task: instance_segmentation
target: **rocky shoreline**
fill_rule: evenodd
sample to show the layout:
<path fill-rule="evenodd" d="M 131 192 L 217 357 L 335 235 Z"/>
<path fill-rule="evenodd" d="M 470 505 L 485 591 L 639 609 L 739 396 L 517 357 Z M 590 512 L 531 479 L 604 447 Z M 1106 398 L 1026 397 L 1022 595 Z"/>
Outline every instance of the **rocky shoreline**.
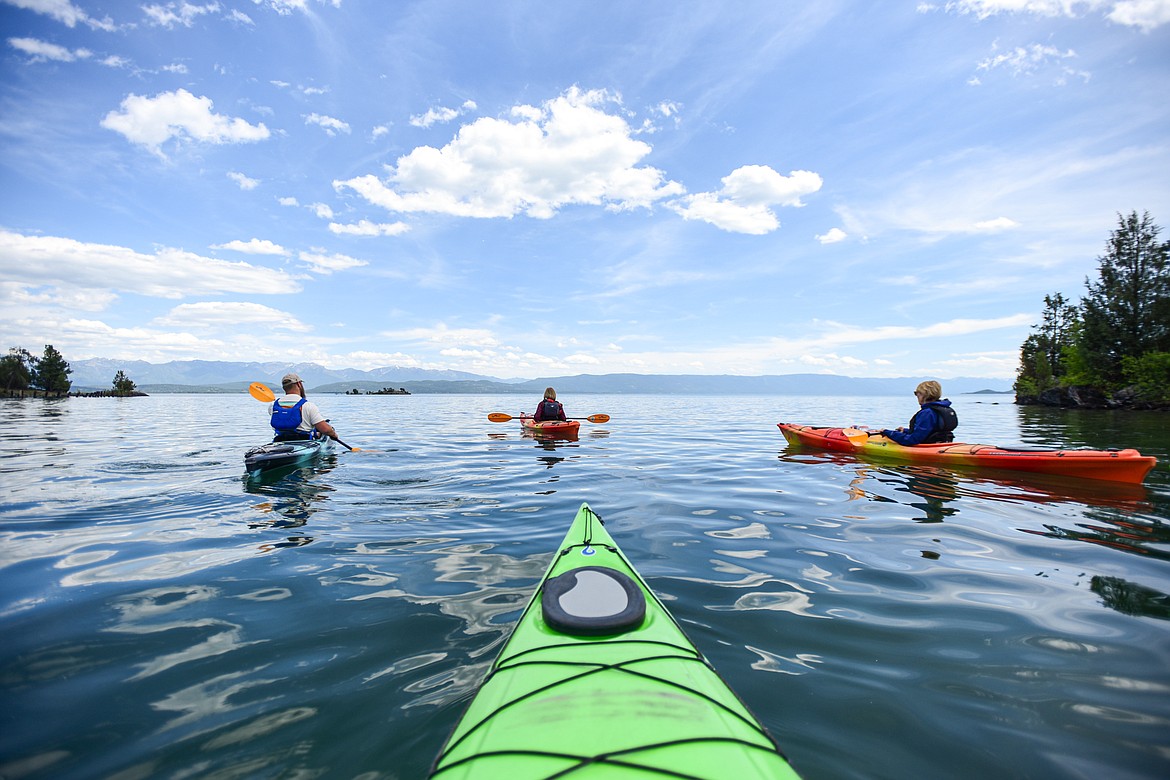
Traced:
<path fill-rule="evenodd" d="M 1087 386 L 1070 386 L 1046 390 L 1035 396 L 1026 396 L 1016 395 L 1016 405 L 1033 405 L 1064 408 L 1087 409 L 1166 410 L 1170 410 L 1170 404 L 1163 402 L 1156 402 L 1143 399 L 1135 388 L 1126 388 L 1111 394 L 1095 387 Z"/>

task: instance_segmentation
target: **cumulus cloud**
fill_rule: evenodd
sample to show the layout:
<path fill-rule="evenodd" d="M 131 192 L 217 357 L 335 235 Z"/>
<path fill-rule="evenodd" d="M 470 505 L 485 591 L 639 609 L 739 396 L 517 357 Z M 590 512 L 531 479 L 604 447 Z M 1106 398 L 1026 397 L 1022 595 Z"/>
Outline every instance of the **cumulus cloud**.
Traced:
<path fill-rule="evenodd" d="M 726 231 L 758 235 L 770 232 L 780 227 L 773 208 L 779 206 L 802 207 L 801 197 L 818 191 L 824 183 L 819 175 L 809 171 L 793 171 L 786 177 L 767 166 L 749 165 L 737 169 L 723 179 L 720 191 L 690 195 L 669 205 L 686 220 L 695 219 L 708 222 Z"/>
<path fill-rule="evenodd" d="M 650 146 L 631 137 L 631 128 L 621 116 L 605 112 L 604 107 L 615 100 L 605 90 L 583 91 L 575 87 L 540 107 L 520 106 L 512 110 L 513 121 L 484 117 L 460 128 L 454 139 L 443 148 L 419 147 L 399 159 L 384 181 L 371 174 L 333 183 L 336 190 L 349 189 L 377 206 L 399 213 L 426 212 L 478 218 L 509 217 L 522 213 L 535 218 L 550 218 L 562 207 L 575 204 L 603 205 L 611 211 L 647 207 L 665 197 L 680 195 L 686 190 L 676 182 L 666 181 L 661 170 L 637 164 L 651 151 Z"/>
<path fill-rule="evenodd" d="M 386 236 L 399 235 L 406 232 L 411 228 L 404 222 L 384 223 L 374 223 L 363 219 L 356 223 L 350 224 L 342 224 L 334 222 L 329 224 L 329 230 L 335 234 L 342 235 L 365 236 Z"/>
<path fill-rule="evenodd" d="M 198 302 L 178 305 L 168 313 L 153 320 L 151 325 L 192 329 L 224 330 L 234 333 L 250 325 L 260 326 L 267 328 L 297 332 L 307 332 L 312 329 L 290 313 L 260 304 L 249 302 Z"/>
<path fill-rule="evenodd" d="M 1170 23 L 1170 0 L 1123 0 L 1114 4 L 1108 15 L 1109 20 L 1119 24 L 1138 27 L 1145 33 L 1164 24 Z"/>
<path fill-rule="evenodd" d="M 233 171 L 227 173 L 228 178 L 236 182 L 242 190 L 248 191 L 254 189 L 260 184 L 259 180 L 251 178 L 242 173 Z"/>
<path fill-rule="evenodd" d="M 367 261 L 357 259 L 341 254 L 326 254 L 325 250 L 314 248 L 313 252 L 300 252 L 299 259 L 306 264 L 310 271 L 324 275 L 328 275 L 338 271 L 342 271 L 357 267 L 368 265 Z"/>
<path fill-rule="evenodd" d="M 199 16 L 211 13 L 217 13 L 222 9 L 216 1 L 202 5 L 195 5 L 184 1 L 180 3 L 171 2 L 164 5 L 160 4 L 144 5 L 142 9 L 150 24 L 170 29 L 177 25 L 191 27 Z"/>
<path fill-rule="evenodd" d="M 8 42 L 14 48 L 28 55 L 33 62 L 51 61 L 72 62 L 81 59 L 86 59 L 92 56 L 92 52 L 83 48 L 73 50 L 51 43 L 32 38 L 9 38 Z"/>
<path fill-rule="evenodd" d="M 285 272 L 239 262 L 230 262 L 171 248 L 159 248 L 153 255 L 140 253 L 126 247 L 82 242 L 63 237 L 35 236 L 0 230 L 0 277 L 27 288 L 54 287 L 62 289 L 87 288 L 98 290 L 115 290 L 154 297 L 168 298 L 225 293 L 280 294 L 299 292 L 301 286 Z"/>
<path fill-rule="evenodd" d="M 114 30 L 114 25 L 108 16 L 100 20 L 92 18 L 84 11 L 76 6 L 69 0 L 3 0 L 11 5 L 49 16 L 71 28 L 80 23 L 92 28 L 110 31 Z"/>
<path fill-rule="evenodd" d="M 290 253 L 280 245 L 270 241 L 253 238 L 248 241 L 234 240 L 223 244 L 211 245 L 215 249 L 226 249 L 248 254 L 286 256 Z"/>
<path fill-rule="evenodd" d="M 312 113 L 305 117 L 306 124 L 312 124 L 320 126 L 326 131 L 328 135 L 333 136 L 339 132 L 350 133 L 351 129 L 347 123 L 341 120 L 329 116 Z"/>
<path fill-rule="evenodd" d="M 447 123 L 477 108 L 477 104 L 471 100 L 466 100 L 459 109 L 443 107 L 429 109 L 424 114 L 410 116 L 409 123 L 413 126 L 426 128 L 438 123 Z"/>
<path fill-rule="evenodd" d="M 847 238 L 847 234 L 840 228 L 834 227 L 824 234 L 814 236 L 822 244 L 831 244 L 841 242 Z"/>
<path fill-rule="evenodd" d="M 216 144 L 246 143 L 267 139 L 270 133 L 264 124 L 252 125 L 240 118 L 230 118 L 214 113 L 212 101 L 206 97 L 197 97 L 183 89 L 161 93 L 152 98 L 131 94 L 121 102 L 121 111 L 110 111 L 101 122 L 101 126 L 122 134 L 131 142 L 144 146 L 161 156 L 161 145 L 170 139 L 185 137 L 195 141 Z"/>

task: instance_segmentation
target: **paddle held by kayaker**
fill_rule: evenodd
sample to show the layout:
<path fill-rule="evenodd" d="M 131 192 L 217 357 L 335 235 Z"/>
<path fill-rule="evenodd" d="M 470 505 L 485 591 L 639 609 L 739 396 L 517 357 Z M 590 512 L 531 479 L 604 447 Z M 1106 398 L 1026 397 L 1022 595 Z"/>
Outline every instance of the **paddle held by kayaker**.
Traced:
<path fill-rule="evenodd" d="M 911 419 L 908 427 L 899 427 L 895 429 L 883 429 L 880 433 L 900 445 L 911 446 L 923 443 L 946 443 L 954 441 L 953 432 L 958 424 L 958 416 L 948 399 L 941 399 L 941 385 L 936 381 L 924 381 L 918 385 L 914 393 L 921 407 Z"/>
<path fill-rule="evenodd" d="M 275 432 L 274 441 L 281 441 L 316 438 L 324 436 L 337 440 L 337 434 L 334 428 L 323 416 L 316 404 L 307 400 L 304 385 L 300 377 L 295 373 L 290 373 L 283 376 L 282 383 L 284 395 L 277 398 L 268 406 L 271 424 Z"/>
<path fill-rule="evenodd" d="M 564 409 L 561 403 L 556 400 L 556 392 L 554 388 L 549 387 L 545 389 L 543 400 L 539 403 L 533 418 L 535 422 L 556 421 L 566 421 L 567 419 Z"/>

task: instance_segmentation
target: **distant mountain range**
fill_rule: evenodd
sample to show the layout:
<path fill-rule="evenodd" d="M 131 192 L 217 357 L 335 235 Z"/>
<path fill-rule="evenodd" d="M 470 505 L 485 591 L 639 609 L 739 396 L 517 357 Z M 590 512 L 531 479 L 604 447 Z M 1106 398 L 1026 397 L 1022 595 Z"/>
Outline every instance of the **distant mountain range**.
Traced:
<path fill-rule="evenodd" d="M 121 369 L 145 393 L 226 393 L 246 392 L 249 384 L 258 380 L 278 391 L 281 376 L 292 371 L 300 375 L 310 393 L 341 393 L 352 389 L 377 391 L 385 387 L 404 388 L 413 394 L 541 394 L 546 386 L 556 386 L 558 393 L 633 393 L 695 395 L 908 395 L 924 377 L 880 378 L 858 378 L 821 374 L 795 374 L 756 376 L 700 375 L 585 374 L 524 380 L 506 380 L 463 372 L 391 366 L 366 371 L 355 369 L 328 369 L 313 363 L 178 361 L 159 364 L 98 358 L 71 362 L 73 389 L 80 391 L 110 389 L 115 374 Z M 953 378 L 942 380 L 945 395 L 981 392 L 1011 393 L 1011 381 L 980 378 Z"/>

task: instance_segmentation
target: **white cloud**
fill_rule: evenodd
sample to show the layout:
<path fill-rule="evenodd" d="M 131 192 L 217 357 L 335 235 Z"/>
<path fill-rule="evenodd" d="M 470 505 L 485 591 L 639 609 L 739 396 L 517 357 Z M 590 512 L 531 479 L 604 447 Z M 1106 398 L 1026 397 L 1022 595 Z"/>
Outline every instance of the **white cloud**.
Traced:
<path fill-rule="evenodd" d="M 67 48 L 33 38 L 9 38 L 8 42 L 14 48 L 30 56 L 32 61 L 37 62 L 50 60 L 64 62 L 72 62 L 79 59 L 86 59 L 92 56 L 92 52 L 86 49 L 71 50 Z"/>
<path fill-rule="evenodd" d="M 286 330 L 297 332 L 309 332 L 311 328 L 289 313 L 263 305 L 249 302 L 198 302 L 176 306 L 169 313 L 153 320 L 150 325 L 191 329 L 212 329 L 235 333 L 250 325 L 262 326 L 267 329 Z"/>
<path fill-rule="evenodd" d="M 421 327 L 398 331 L 385 332 L 379 335 L 389 340 L 468 348 L 492 348 L 502 346 L 499 340 L 490 330 L 471 328 L 450 328 L 442 322 L 431 328 Z"/>
<path fill-rule="evenodd" d="M 252 0 L 255 4 L 268 7 L 280 15 L 289 15 L 295 11 L 299 11 L 309 13 L 308 3 L 307 0 Z M 317 0 L 318 3 L 330 5 L 335 8 L 341 8 L 341 0 Z"/>
<path fill-rule="evenodd" d="M 342 224 L 334 222 L 329 224 L 329 230 L 335 234 L 342 235 L 367 236 L 386 236 L 399 235 L 409 231 L 409 226 L 404 222 L 384 223 L 374 223 L 364 219 L 354 224 Z"/>
<path fill-rule="evenodd" d="M 1032 326 L 1036 318 L 1030 314 L 1017 314 L 998 318 L 984 319 L 961 318 L 932 324 L 918 325 L 868 327 L 854 327 L 832 322 L 819 323 L 827 328 L 825 333 L 806 342 L 806 346 L 815 346 L 820 349 L 874 342 L 907 339 L 944 339 L 1004 328 Z M 783 340 L 776 339 L 777 344 Z"/>
<path fill-rule="evenodd" d="M 650 146 L 631 137 L 630 127 L 622 117 L 604 112 L 601 107 L 614 99 L 605 91 L 584 92 L 574 88 L 538 108 L 527 106 L 513 111 L 516 122 L 484 117 L 460 128 L 454 139 L 441 149 L 421 146 L 399 159 L 385 182 L 370 174 L 334 184 L 337 189 L 349 188 L 370 202 L 393 212 L 427 212 L 479 218 L 510 217 L 523 213 L 535 218 L 550 218 L 563 206 L 574 204 L 603 205 L 613 211 L 651 206 L 655 201 L 685 192 L 680 183 L 665 181 L 661 170 L 636 164 L 650 152 Z"/>
<path fill-rule="evenodd" d="M 325 129 L 328 135 L 333 136 L 339 132 L 350 133 L 352 128 L 344 121 L 329 116 L 313 113 L 305 117 L 306 124 L 315 124 Z"/>
<path fill-rule="evenodd" d="M 310 271 L 324 275 L 357 267 L 368 265 L 367 261 L 357 259 L 341 254 L 325 254 L 325 250 L 315 248 L 312 252 L 301 252 L 298 257 L 306 264 Z"/>
<path fill-rule="evenodd" d="M 297 198 L 290 196 L 277 197 L 277 199 L 279 204 L 283 206 L 298 206 L 299 204 Z"/>
<path fill-rule="evenodd" d="M 951 0 L 942 7 L 947 11 L 965 15 L 972 15 L 981 20 L 1003 13 L 1024 13 L 1048 17 L 1078 18 L 1083 14 L 1106 10 L 1105 17 L 1114 23 L 1138 27 L 1146 32 L 1170 22 L 1170 0 Z M 935 10 L 940 6 L 920 4 L 918 8 L 920 12 Z"/>
<path fill-rule="evenodd" d="M 99 20 L 91 18 L 87 13 L 76 6 L 69 0 L 3 0 L 9 4 L 24 9 L 49 16 L 71 28 L 80 23 L 84 24 L 92 28 L 112 31 L 114 26 L 109 17 Z"/>
<path fill-rule="evenodd" d="M 412 126 L 426 128 L 438 123 L 447 123 L 468 112 L 476 110 L 477 104 L 473 101 L 469 100 L 464 102 L 459 109 L 454 109 L 445 107 L 431 108 L 425 114 L 411 116 L 409 122 Z"/>
<path fill-rule="evenodd" d="M 186 2 L 170 2 L 164 6 L 160 4 L 146 5 L 141 7 L 151 25 L 172 28 L 177 24 L 190 28 L 198 17 L 206 14 L 219 12 L 221 8 L 217 2 L 213 2 L 202 5 L 196 5 Z"/>
<path fill-rule="evenodd" d="M 323 203 L 313 203 L 306 207 L 314 212 L 316 216 L 322 219 L 333 219 L 334 213 L 331 207 Z"/>
<path fill-rule="evenodd" d="M 1057 70 L 1057 83 L 1064 84 L 1067 76 L 1075 76 L 1087 82 L 1092 75 L 1084 71 L 1079 71 L 1061 63 L 1066 60 L 1074 59 L 1078 55 L 1072 50 L 1062 51 L 1051 45 L 1033 44 L 1027 46 L 1019 46 L 1007 51 L 997 53 L 977 63 L 977 70 L 989 72 L 1001 68 L 1010 72 L 1013 77 L 1034 75 L 1042 71 Z M 982 81 L 976 76 L 971 83 L 978 84 Z M 997 44 L 992 50 L 998 50 Z"/>
<path fill-rule="evenodd" d="M 299 292 L 301 286 L 283 271 L 205 257 L 178 249 L 160 248 L 152 255 L 143 254 L 125 247 L 80 242 L 69 238 L 25 235 L 0 229 L 0 277 L 26 287 L 89 288 L 96 290 L 116 290 L 154 297 L 169 298 L 222 293 L 280 294 Z"/>
<path fill-rule="evenodd" d="M 973 227 L 976 232 L 994 232 L 1019 227 L 1019 223 L 1007 217 L 1000 217 L 993 219 L 984 221 L 976 222 Z"/>
<path fill-rule="evenodd" d="M 824 234 L 814 236 L 822 244 L 828 244 L 839 243 L 847 238 L 847 234 L 840 228 L 834 227 Z"/>
<path fill-rule="evenodd" d="M 819 175 L 809 171 L 793 171 L 787 178 L 767 166 L 750 165 L 740 167 L 722 179 L 723 187 L 718 191 L 687 196 L 669 205 L 686 220 L 695 219 L 708 222 L 726 231 L 758 235 L 770 232 L 779 227 L 779 222 L 772 210 L 775 206 L 802 207 L 801 197 L 818 191 L 824 183 Z"/>
<path fill-rule="evenodd" d="M 1140 27 L 1144 33 L 1165 24 L 1170 23 L 1170 0 L 1123 0 L 1115 3 L 1107 18 L 1118 24 Z"/>
<path fill-rule="evenodd" d="M 286 256 L 290 253 L 280 245 L 270 241 L 253 238 L 248 241 L 235 240 L 222 244 L 212 245 L 212 249 L 226 249 L 243 253 L 257 255 L 269 255 Z"/>
<path fill-rule="evenodd" d="M 161 156 L 160 145 L 173 138 L 187 137 L 195 141 L 217 144 L 244 143 L 267 139 L 270 134 L 264 124 L 252 125 L 239 118 L 229 118 L 212 112 L 212 101 L 206 97 L 197 97 L 182 88 L 174 92 L 161 93 L 152 98 L 130 94 L 121 102 L 121 112 L 111 110 L 101 122 L 101 126 L 122 134 L 131 142 L 145 146 Z"/>
<path fill-rule="evenodd" d="M 227 173 L 227 176 L 238 184 L 241 189 L 247 191 L 255 189 L 260 184 L 259 180 L 253 179 L 242 173 L 233 171 Z"/>

